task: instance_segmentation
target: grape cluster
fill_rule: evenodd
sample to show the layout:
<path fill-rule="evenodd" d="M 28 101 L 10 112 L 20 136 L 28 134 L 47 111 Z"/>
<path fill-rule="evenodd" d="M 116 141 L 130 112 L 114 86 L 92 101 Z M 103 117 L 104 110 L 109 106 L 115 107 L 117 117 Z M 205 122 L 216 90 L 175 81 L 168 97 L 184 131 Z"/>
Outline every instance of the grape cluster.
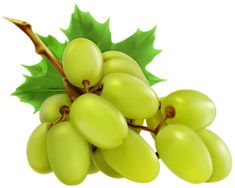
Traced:
<path fill-rule="evenodd" d="M 192 183 L 210 182 L 224 179 L 229 173 L 232 164 L 230 153 L 223 141 L 215 134 L 205 128 L 214 120 L 216 112 L 214 104 L 205 94 L 192 90 L 180 90 L 172 93 L 166 97 L 159 99 L 154 91 L 150 86 L 142 70 L 134 59 L 120 51 L 107 51 L 102 54 L 97 46 L 90 40 L 83 38 L 77 38 L 68 43 L 64 51 L 62 61 L 64 71 L 67 78 L 74 88 L 83 92 L 72 100 L 68 94 L 58 94 L 48 97 L 40 107 L 40 118 L 41 124 L 34 130 L 29 139 L 27 147 L 27 158 L 30 165 L 36 172 L 43 173 L 53 172 L 62 183 L 69 185 L 76 185 L 81 183 L 87 175 L 100 171 L 114 178 L 126 178 L 133 181 L 143 183 L 152 181 L 157 177 L 160 168 L 159 157 L 170 170 L 182 179 Z M 150 131 L 155 141 L 157 154 L 139 134 L 142 129 Z M 147 128 L 143 123 L 147 119 Z"/>

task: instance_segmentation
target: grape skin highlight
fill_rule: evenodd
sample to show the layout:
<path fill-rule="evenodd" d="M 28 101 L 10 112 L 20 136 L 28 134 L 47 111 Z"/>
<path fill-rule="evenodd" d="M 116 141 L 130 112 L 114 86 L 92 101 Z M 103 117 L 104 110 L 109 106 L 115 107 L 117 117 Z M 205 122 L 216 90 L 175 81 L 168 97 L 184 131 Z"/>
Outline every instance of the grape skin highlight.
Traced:
<path fill-rule="evenodd" d="M 159 106 L 159 101 L 157 96 L 150 86 L 149 86 L 141 80 L 134 76 L 128 74 L 120 73 L 112 73 L 105 77 L 102 81 L 103 88 L 101 94 L 102 97 L 108 100 L 116 106 L 122 113 L 126 118 L 133 119 L 143 119 L 152 117 L 157 111 Z"/>
<path fill-rule="evenodd" d="M 32 133 L 28 141 L 27 148 L 27 158 L 29 163 L 33 170 L 34 170 L 39 173 L 47 173 L 51 172 L 51 168 L 49 163 L 47 151 L 47 141 L 48 127 L 49 123 L 46 122 L 39 125 Z"/>
<path fill-rule="evenodd" d="M 82 137 L 80 133 L 75 130 L 71 125 L 71 123 L 67 121 L 68 122 L 62 122 L 55 125 L 49 130 L 47 140 L 47 145 L 48 155 L 51 167 L 58 179 L 63 183 L 67 185 L 76 185 L 80 183 L 84 180 L 88 173 L 90 166 L 90 146 L 88 142 Z"/>
<path fill-rule="evenodd" d="M 107 163 L 112 168 L 117 172 L 126 178 L 133 181 L 143 183 L 149 182 L 153 180 L 157 177 L 160 168 L 158 159 L 152 149 L 140 135 L 129 129 L 128 135 L 124 143 L 119 147 L 114 149 L 106 150 L 100 150 L 102 155 Z"/>
<path fill-rule="evenodd" d="M 96 146 L 100 148 L 107 149 L 114 148 L 120 146 L 124 141 L 127 135 L 128 131 L 128 127 L 125 118 L 117 108 L 111 103 L 105 99 L 101 97 L 94 94 L 87 93 L 81 96 L 75 100 L 71 107 L 70 112 L 70 119 L 74 127 L 91 143 Z"/>
<path fill-rule="evenodd" d="M 232 166 L 232 157 L 228 148 L 221 138 L 211 131 L 206 129 L 202 129 L 197 132 L 198 134 L 206 145 L 210 153 L 212 160 L 213 166 L 213 170 L 212 175 L 208 181 L 209 182 L 214 182 L 222 180 L 227 177 L 231 170 Z"/>
<path fill-rule="evenodd" d="M 188 182 L 195 183 L 201 183 L 205 182 L 210 178 L 212 174 L 213 168 L 211 157 L 208 150 L 206 146 L 201 139 L 197 134 L 197 133 L 188 127 L 181 124 L 172 124 L 168 125 L 160 130 L 156 137 L 156 148 L 159 155 L 162 160 L 166 165 L 174 174 Z"/>
<path fill-rule="evenodd" d="M 61 107 L 65 106 L 69 107 L 71 106 L 71 102 L 67 94 L 57 94 L 49 97 L 43 102 L 40 108 L 40 114 L 39 112 L 40 121 L 43 122 L 55 122 L 61 115 L 60 111 Z"/>
<path fill-rule="evenodd" d="M 216 114 L 216 109 L 214 104 L 210 98 L 204 94 L 198 91 L 192 90 L 179 90 L 174 92 L 169 95 L 163 100 L 161 110 L 162 114 L 165 114 L 165 111 L 168 106 L 174 107 L 175 111 L 175 115 L 173 118 L 169 118 L 166 122 L 170 124 L 173 123 L 179 124 L 183 124 L 192 128 L 196 130 L 207 127 L 208 126 L 212 123 L 215 118 Z"/>

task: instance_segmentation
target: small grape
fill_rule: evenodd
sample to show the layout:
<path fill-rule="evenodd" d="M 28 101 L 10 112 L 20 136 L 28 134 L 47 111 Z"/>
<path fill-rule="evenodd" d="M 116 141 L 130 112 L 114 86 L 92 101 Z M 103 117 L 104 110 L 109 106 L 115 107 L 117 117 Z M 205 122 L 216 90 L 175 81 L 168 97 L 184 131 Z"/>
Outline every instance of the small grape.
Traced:
<path fill-rule="evenodd" d="M 99 170 L 94 163 L 92 159 L 90 161 L 90 167 L 88 173 L 89 174 L 94 174 L 98 172 L 99 172 Z M 91 153 L 91 155 L 92 155 L 92 154 Z"/>
<path fill-rule="evenodd" d="M 33 170 L 34 170 L 39 173 L 47 173 L 51 172 L 51 168 L 49 163 L 47 151 L 47 141 L 48 127 L 49 123 L 42 123 L 33 131 L 28 141 L 27 148 L 27 158 L 29 163 Z"/>
<path fill-rule="evenodd" d="M 114 58 L 120 58 L 125 59 L 131 61 L 135 61 L 133 58 L 126 54 L 120 51 L 116 51 L 110 50 L 112 51 L 107 51 L 102 54 L 104 62 Z"/>
<path fill-rule="evenodd" d="M 95 166 L 101 171 L 108 176 L 115 178 L 121 178 L 122 176 L 112 169 L 107 163 L 104 159 L 100 151 L 100 149 L 96 148 L 92 153 L 92 160 Z"/>
<path fill-rule="evenodd" d="M 93 86 L 94 85 L 101 79 L 102 73 L 103 62 L 102 55 L 97 45 L 90 40 L 83 38 L 77 38 L 68 43 L 64 51 L 62 61 L 63 66 L 66 76 L 70 82 L 74 85 L 78 87 L 83 87 L 83 83 L 85 79 L 86 80 L 89 81 L 89 86 Z"/>
<path fill-rule="evenodd" d="M 88 173 L 90 165 L 90 146 L 86 140 L 81 136 L 81 134 L 72 127 L 70 122 L 62 122 L 55 125 L 49 130 L 47 140 L 47 145 L 48 155 L 51 167 L 58 179 L 63 183 L 67 185 L 76 185 L 80 183 L 84 180 Z"/>
<path fill-rule="evenodd" d="M 103 88 L 101 94 L 102 97 L 108 100 L 114 104 L 122 113 L 126 118 L 133 119 L 143 119 L 152 117 L 157 111 L 159 106 L 159 101 L 157 96 L 150 86 L 149 86 L 141 80 L 134 76 L 128 74 L 120 73 L 112 73 L 105 77 L 102 81 Z"/>
<path fill-rule="evenodd" d="M 148 119 L 146 119 L 147 126 L 153 130 L 155 130 L 156 129 L 163 118 L 163 116 L 161 112 L 161 110 L 158 110 L 154 115 L 154 116 Z M 151 132 L 151 135 L 154 140 L 155 140 L 156 135 L 155 134 Z M 162 103 L 162 101 L 163 101 L 165 97 L 161 97 L 163 98 L 160 98 L 160 103 Z M 167 125 L 166 121 L 165 123 L 164 121 L 163 126 Z"/>
<path fill-rule="evenodd" d="M 126 121 L 124 117 L 118 109 L 111 103 L 105 99 L 97 95 L 88 93 L 81 96 L 76 99 L 72 105 L 70 111 L 70 119 L 74 127 L 91 143 L 97 147 L 107 149 L 114 148 L 121 145 L 124 141 L 127 135 L 128 131 L 128 127 Z"/>
<path fill-rule="evenodd" d="M 145 141 L 140 135 L 129 129 L 128 135 L 125 141 L 122 145 L 117 148 L 108 150 L 100 150 L 102 155 L 109 166 L 121 175 L 125 177 L 130 180 L 137 182 L 149 182 L 155 179 L 159 172 L 159 161 L 151 147 Z"/>
<path fill-rule="evenodd" d="M 221 138 L 211 131 L 210 130 L 202 129 L 197 132 L 198 134 L 206 145 L 210 153 L 212 160 L 213 166 L 213 170 L 212 175 L 208 181 L 209 182 L 213 182 L 222 180 L 227 177 L 231 170 L 232 166 L 232 158 L 230 152 L 228 148 Z"/>
<path fill-rule="evenodd" d="M 39 116 L 41 122 L 55 122 L 59 117 L 60 119 L 61 114 L 60 109 L 61 111 L 61 107 L 65 106 L 69 107 L 71 106 L 71 102 L 69 98 L 66 94 L 58 94 L 51 96 L 46 99 L 42 104 L 40 108 Z"/>
<path fill-rule="evenodd" d="M 172 118 L 167 119 L 167 123 L 171 124 L 172 123 L 180 124 L 184 124 L 196 130 L 207 127 L 208 126 L 212 123 L 215 118 L 216 114 L 216 109 L 214 104 L 209 97 L 202 93 L 198 91 L 192 90 L 179 90 L 172 93 L 166 97 L 162 103 L 161 110 L 162 114 L 164 114 L 167 107 L 173 107 L 175 111 L 175 116 Z"/>
<path fill-rule="evenodd" d="M 113 58 L 104 62 L 103 69 L 103 77 L 104 77 L 112 73 L 124 73 L 132 75 L 137 77 L 142 80 L 147 84 L 149 84 L 148 81 L 145 76 L 142 70 L 138 64 L 138 63 L 133 60 L 131 61 L 126 59 L 120 58 Z"/>
<path fill-rule="evenodd" d="M 174 174 L 188 182 L 195 183 L 200 183 L 205 182 L 211 177 L 213 169 L 211 157 L 208 150 L 206 146 L 196 132 L 190 128 L 184 125 L 180 124 L 172 124 L 168 125 L 160 130 L 156 137 L 156 148 L 159 155 L 162 160 L 166 165 Z"/>

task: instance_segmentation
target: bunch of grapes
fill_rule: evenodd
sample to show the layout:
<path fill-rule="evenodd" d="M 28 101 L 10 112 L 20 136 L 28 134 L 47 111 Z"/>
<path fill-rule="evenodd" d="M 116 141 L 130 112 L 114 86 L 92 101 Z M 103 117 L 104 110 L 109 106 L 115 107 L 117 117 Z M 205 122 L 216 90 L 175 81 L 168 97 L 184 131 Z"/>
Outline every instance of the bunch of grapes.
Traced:
<path fill-rule="evenodd" d="M 159 159 L 161 159 L 172 172 L 181 178 L 191 183 L 212 182 L 222 180 L 229 174 L 232 164 L 230 153 L 224 142 L 215 134 L 205 128 L 213 122 L 216 112 L 214 104 L 206 95 L 194 90 L 180 90 L 172 93 L 166 97 L 159 99 L 154 91 L 150 86 L 142 70 L 134 59 L 120 51 L 107 51 L 102 54 L 97 46 L 90 40 L 83 38 L 77 38 L 68 43 L 63 53 L 62 64 L 66 77 L 72 85 L 80 94 L 72 98 L 67 94 L 58 94 L 51 96 L 44 101 L 40 108 L 40 118 L 41 124 L 34 130 L 29 139 L 27 147 L 27 156 L 30 166 L 39 173 L 48 173 L 53 171 L 59 180 L 65 184 L 70 185 L 80 184 L 88 174 L 92 174 L 99 171 L 114 178 L 126 178 L 133 181 L 143 183 L 153 181 L 157 176 L 160 168 Z M 150 132 L 156 143 L 156 153 L 139 134 L 142 129 Z M 147 120 L 147 126 L 144 126 L 144 120 Z"/>

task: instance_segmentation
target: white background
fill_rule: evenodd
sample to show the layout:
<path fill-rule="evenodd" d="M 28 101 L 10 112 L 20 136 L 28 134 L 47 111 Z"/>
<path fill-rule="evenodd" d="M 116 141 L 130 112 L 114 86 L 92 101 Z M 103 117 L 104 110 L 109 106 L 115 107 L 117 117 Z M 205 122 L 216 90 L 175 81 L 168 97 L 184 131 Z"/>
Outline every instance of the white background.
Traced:
<path fill-rule="evenodd" d="M 1 18 L 5 16 L 26 20 L 32 24 L 35 31 L 43 35 L 51 34 L 62 41 L 66 40 L 59 28 L 67 28 L 70 17 L 76 3 L 83 10 L 91 12 L 94 17 L 103 23 L 109 16 L 111 20 L 111 28 L 113 36 L 113 41 L 117 42 L 133 33 L 138 27 L 145 31 L 157 25 L 157 35 L 155 47 L 163 50 L 147 68 L 160 77 L 168 80 L 153 87 L 160 96 L 164 96 L 175 90 L 184 88 L 200 90 L 212 98 L 217 107 L 217 117 L 210 129 L 220 135 L 227 144 L 234 158 L 235 155 L 235 133 L 234 129 L 235 95 L 234 85 L 235 77 L 235 5 L 233 0 L 199 0 L 195 1 L 189 0 L 150 0 L 134 1 L 120 0 L 116 1 L 104 0 L 83 0 L 79 1 L 71 0 L 0 0 L 0 7 L 0 105 L 0 119 L 0 187 L 31 187 L 40 188 L 44 187 L 59 188 L 66 187 L 57 180 L 53 174 L 41 175 L 34 172 L 27 164 L 25 152 L 28 137 L 32 131 L 39 123 L 38 114 L 33 114 L 33 108 L 29 105 L 20 102 L 17 98 L 9 95 L 24 81 L 22 74 L 27 74 L 20 64 L 30 65 L 39 62 L 40 57 L 35 54 L 33 44 L 18 28 Z M 204 188 L 230 188 L 235 185 L 235 174 L 233 170 L 228 178 L 218 183 L 206 183 L 198 185 L 189 184 L 175 176 L 161 163 L 160 173 L 156 180 L 147 184 L 139 184 L 123 179 L 113 179 L 100 173 L 88 177 L 79 187 L 83 188 L 90 187 L 125 187 L 148 188 L 157 187 Z M 153 145 L 149 136 L 144 134 L 145 138 Z"/>

